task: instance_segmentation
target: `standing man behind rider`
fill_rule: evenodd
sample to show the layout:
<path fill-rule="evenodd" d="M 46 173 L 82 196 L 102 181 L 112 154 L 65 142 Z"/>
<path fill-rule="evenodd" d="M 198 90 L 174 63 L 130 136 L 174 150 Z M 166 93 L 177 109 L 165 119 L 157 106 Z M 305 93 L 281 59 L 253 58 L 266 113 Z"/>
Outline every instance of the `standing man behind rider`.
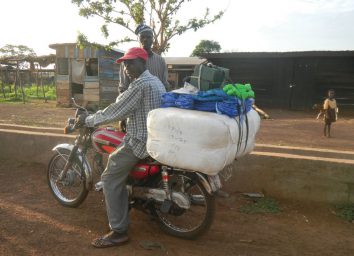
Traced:
<path fill-rule="evenodd" d="M 166 92 L 165 87 L 157 77 L 150 74 L 146 67 L 146 62 L 148 59 L 148 54 L 143 48 L 135 47 L 128 50 L 125 55 L 116 61 L 117 64 L 123 62 L 124 71 L 129 78 L 131 82 L 128 88 L 121 94 L 117 97 L 116 102 L 111 104 L 105 109 L 85 118 L 85 122 L 86 126 L 91 127 L 116 120 L 123 120 L 127 119 L 126 126 L 126 135 L 121 146 L 117 148 L 114 152 L 110 154 L 106 168 L 100 177 L 103 182 L 103 190 L 105 197 L 106 207 L 110 230 L 110 232 L 92 241 L 92 245 L 96 247 L 101 248 L 120 245 L 128 241 L 128 228 L 129 224 L 128 201 L 128 193 L 126 187 L 126 181 L 129 173 L 138 162 L 148 156 L 146 148 L 147 134 L 147 116 L 150 111 L 160 106 L 162 94 Z"/>
<path fill-rule="evenodd" d="M 164 85 L 167 91 L 169 88 L 169 84 L 167 80 L 168 76 L 167 66 L 164 59 L 159 55 L 153 52 L 151 48 L 153 43 L 153 31 L 148 25 L 141 24 L 136 27 L 135 34 L 138 35 L 138 39 L 140 44 L 140 47 L 146 50 L 148 54 L 148 59 L 146 63 L 146 67 L 151 74 L 159 78 Z M 128 87 L 131 81 L 129 77 L 124 73 L 124 69 L 121 64 L 120 71 L 120 81 L 118 89 L 119 93 L 124 92 Z"/>

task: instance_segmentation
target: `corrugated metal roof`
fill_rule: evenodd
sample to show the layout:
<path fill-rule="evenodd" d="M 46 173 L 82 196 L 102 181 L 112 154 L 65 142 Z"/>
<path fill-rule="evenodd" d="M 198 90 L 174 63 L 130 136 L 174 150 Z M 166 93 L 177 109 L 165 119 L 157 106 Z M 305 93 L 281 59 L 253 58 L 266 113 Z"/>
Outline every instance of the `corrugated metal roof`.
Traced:
<path fill-rule="evenodd" d="M 197 57 L 164 57 L 165 61 L 167 65 L 197 65 L 206 62 L 206 59 Z"/>
<path fill-rule="evenodd" d="M 225 58 L 223 59 L 232 58 L 287 58 L 292 57 L 290 58 L 303 57 L 354 57 L 354 51 L 349 50 L 347 51 L 304 51 L 282 52 L 237 52 L 219 53 L 215 53 L 203 54 L 203 57 L 210 59 L 218 59 Z"/>
<path fill-rule="evenodd" d="M 56 50 L 59 46 L 60 47 L 66 46 L 75 48 L 77 47 L 77 43 L 58 43 L 54 44 L 51 44 L 50 43 L 49 48 L 54 49 Z M 113 51 L 121 53 L 125 54 L 124 53 L 126 52 L 117 48 L 113 47 L 112 50 Z"/>
<path fill-rule="evenodd" d="M 49 48 L 54 49 L 59 48 L 57 47 L 67 46 L 76 47 L 77 44 L 75 43 L 57 43 L 55 44 L 51 44 L 50 43 Z"/>

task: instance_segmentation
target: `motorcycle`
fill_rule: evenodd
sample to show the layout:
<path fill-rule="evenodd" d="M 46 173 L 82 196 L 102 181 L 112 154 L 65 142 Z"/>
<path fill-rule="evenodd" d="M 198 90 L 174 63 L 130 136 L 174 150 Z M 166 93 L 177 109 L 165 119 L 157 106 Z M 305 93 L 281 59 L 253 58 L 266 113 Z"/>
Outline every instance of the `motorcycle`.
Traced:
<path fill-rule="evenodd" d="M 221 188 L 220 176 L 209 176 L 203 173 L 185 170 L 164 165 L 149 157 L 140 161 L 129 174 L 127 182 L 127 188 L 129 196 L 129 209 L 133 208 L 141 210 L 153 216 L 158 222 L 163 231 L 174 236 L 187 239 L 194 239 L 207 231 L 213 220 L 215 209 L 215 203 L 214 192 Z M 95 128 L 78 125 L 75 120 L 83 113 L 88 114 L 88 110 L 80 106 L 73 100 L 76 109 L 75 118 L 69 118 L 64 129 L 65 134 L 78 132 L 74 144 L 60 144 L 53 147 L 54 154 L 49 163 L 47 173 L 47 179 L 50 190 L 61 205 L 68 207 L 78 207 L 85 199 L 93 186 L 93 170 L 100 174 L 104 171 L 105 156 L 109 155 L 122 143 L 125 133 L 110 127 Z M 93 151 L 93 156 L 89 161 L 88 153 Z"/>

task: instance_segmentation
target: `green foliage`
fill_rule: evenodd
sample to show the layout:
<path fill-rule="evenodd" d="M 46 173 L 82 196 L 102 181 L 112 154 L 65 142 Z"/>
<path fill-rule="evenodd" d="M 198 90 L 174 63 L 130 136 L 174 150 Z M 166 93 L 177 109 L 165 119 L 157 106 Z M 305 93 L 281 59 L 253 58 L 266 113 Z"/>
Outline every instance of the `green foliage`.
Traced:
<path fill-rule="evenodd" d="M 24 45 L 14 45 L 8 44 L 1 48 L 0 49 L 0 57 L 3 61 L 3 65 L 7 62 L 11 62 L 15 65 L 18 65 L 19 69 L 28 68 L 28 64 L 27 66 L 25 59 L 31 59 L 32 57 L 36 57 L 36 54 L 33 49 L 28 47 Z M 14 61 L 14 59 L 18 60 L 19 61 Z"/>
<path fill-rule="evenodd" d="M 19 86 L 17 89 L 17 96 L 16 98 L 14 87 L 14 85 L 11 85 L 11 93 L 8 85 L 6 85 L 5 87 L 4 85 L 5 98 L 3 92 L 0 87 L 0 102 L 19 102 L 23 101 L 22 98 L 22 94 L 21 89 Z M 25 86 L 24 89 L 25 97 L 26 101 L 29 101 L 33 99 L 45 100 L 43 94 L 42 87 L 34 84 L 31 85 L 33 86 Z M 56 98 L 56 87 L 52 85 L 48 86 L 44 85 L 45 98 L 48 100 L 55 100 Z"/>
<path fill-rule="evenodd" d="M 335 212 L 337 216 L 348 221 L 353 221 L 354 219 L 354 204 L 342 204 L 340 205 L 336 205 L 335 208 Z"/>
<path fill-rule="evenodd" d="M 115 24 L 123 27 L 128 30 L 133 34 L 137 25 L 144 23 L 151 26 L 154 32 L 154 37 L 153 50 L 160 54 L 167 51 L 170 46 L 170 40 L 174 37 L 182 34 L 189 30 L 196 31 L 214 22 L 223 16 L 224 11 L 219 11 L 216 15 L 211 15 L 207 7 L 204 15 L 200 18 L 192 18 L 182 22 L 176 18 L 183 4 L 193 0 L 104 0 L 72 0 L 72 3 L 78 6 L 79 10 L 79 15 L 87 18 L 97 16 L 102 18 L 103 24 L 101 27 L 101 31 L 106 38 L 109 36 L 108 24 Z M 127 36 L 126 38 L 110 42 L 108 46 L 112 47 L 124 42 L 134 41 L 136 40 Z M 88 43 L 88 40 L 81 34 L 79 34 L 78 43 L 80 44 L 83 42 Z M 94 46 L 98 43 L 92 43 Z"/>
<path fill-rule="evenodd" d="M 1 57 L 14 57 L 18 58 L 31 57 L 35 57 L 36 55 L 36 54 L 33 49 L 28 47 L 24 45 L 14 45 L 8 44 L 1 48 L 0 47 L 0 51 Z"/>
<path fill-rule="evenodd" d="M 278 203 L 278 202 L 271 198 L 269 198 L 263 197 L 265 198 L 260 198 L 255 201 L 254 203 L 245 205 L 240 208 L 240 211 L 243 213 L 251 214 L 258 213 L 277 213 L 281 211 L 281 209 Z"/>
<path fill-rule="evenodd" d="M 99 49 L 104 49 L 109 50 L 113 47 L 121 43 L 135 41 L 127 37 L 122 39 L 123 40 L 118 40 L 110 42 L 108 45 L 104 46 L 98 43 L 94 42 L 89 42 L 88 38 L 83 34 L 79 32 L 78 34 L 77 41 L 78 46 L 79 44 L 80 49 L 84 49 L 85 47 L 92 46 Z M 106 29 L 108 28 L 103 28 L 101 27 L 102 30 Z"/>
<path fill-rule="evenodd" d="M 221 48 L 220 44 L 218 42 L 210 40 L 201 40 L 199 44 L 196 46 L 191 55 L 192 56 L 200 56 L 204 53 L 210 53 L 214 52 L 216 53 L 220 52 Z"/>

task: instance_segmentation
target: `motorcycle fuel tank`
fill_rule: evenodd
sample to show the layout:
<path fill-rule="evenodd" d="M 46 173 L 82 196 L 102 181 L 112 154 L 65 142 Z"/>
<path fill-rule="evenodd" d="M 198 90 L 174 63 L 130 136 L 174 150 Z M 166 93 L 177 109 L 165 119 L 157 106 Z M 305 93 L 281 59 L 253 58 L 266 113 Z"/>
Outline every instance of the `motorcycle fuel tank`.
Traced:
<path fill-rule="evenodd" d="M 139 179 L 137 180 L 143 179 L 149 176 L 151 176 L 159 172 L 160 170 L 160 166 L 158 165 L 152 165 L 141 163 L 143 164 L 137 164 L 134 168 L 129 174 L 129 175 L 135 179 Z"/>
<path fill-rule="evenodd" d="M 123 139 L 125 135 L 125 133 L 115 130 L 115 128 L 111 127 L 102 127 L 104 128 L 99 128 L 94 132 L 93 133 L 91 138 L 92 140 L 93 145 L 95 149 L 96 150 L 101 153 L 105 153 L 109 154 L 113 152 L 123 141 Z"/>

